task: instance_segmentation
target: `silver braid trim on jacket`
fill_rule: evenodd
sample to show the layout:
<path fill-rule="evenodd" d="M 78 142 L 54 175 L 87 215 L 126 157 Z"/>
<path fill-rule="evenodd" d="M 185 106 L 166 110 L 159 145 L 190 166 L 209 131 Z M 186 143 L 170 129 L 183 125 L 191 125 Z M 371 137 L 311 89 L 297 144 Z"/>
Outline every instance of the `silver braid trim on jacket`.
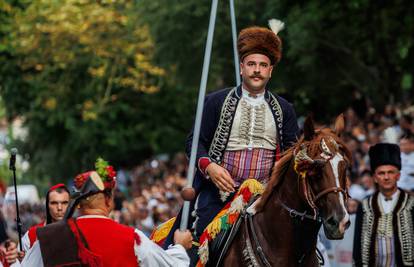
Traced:
<path fill-rule="evenodd" d="M 403 264 L 407 266 L 411 266 L 414 265 L 414 242 L 413 238 L 414 234 L 414 227 L 412 217 L 412 210 L 414 207 L 414 197 L 411 197 L 407 194 L 405 199 L 400 210 L 397 214 L 398 225 L 400 226 L 398 233 L 401 244 L 402 245 L 401 250 L 402 254 Z"/>
<path fill-rule="evenodd" d="M 363 218 L 362 222 L 361 239 L 361 243 L 364 244 L 369 244 L 371 243 L 371 239 L 373 227 L 374 219 L 374 214 L 372 208 L 372 202 L 373 197 L 370 197 L 370 198 L 363 200 L 362 207 L 363 205 Z M 361 245 L 361 252 L 362 266 L 368 266 L 370 257 L 370 246 L 368 245 Z"/>
<path fill-rule="evenodd" d="M 222 159 L 224 150 L 229 138 L 230 132 L 238 100 L 234 95 L 234 94 L 238 87 L 234 87 L 227 95 L 223 104 L 221 111 L 220 119 L 217 128 L 215 132 L 214 137 L 209 150 L 209 156 L 212 160 L 218 164 L 221 164 Z"/>
<path fill-rule="evenodd" d="M 279 103 L 279 102 L 275 96 L 269 92 L 269 94 L 271 97 L 271 99 L 269 103 L 271 107 L 272 111 L 275 115 L 276 121 L 275 121 L 279 139 L 278 142 L 279 143 L 281 147 L 283 143 L 283 114 L 282 109 Z"/>
<path fill-rule="evenodd" d="M 405 266 L 414 266 L 414 227 L 412 219 L 412 211 L 414 208 L 414 198 L 408 194 L 405 194 L 403 202 L 399 210 L 393 212 L 396 212 L 397 222 L 392 222 L 398 224 L 397 233 L 393 233 L 395 238 L 397 234 L 401 247 L 402 259 Z M 376 244 L 371 244 L 371 238 L 373 234 L 373 226 L 375 218 L 373 208 L 373 201 L 377 201 L 379 199 L 372 196 L 367 199 L 363 200 L 362 206 L 363 208 L 363 213 L 361 235 L 361 252 L 362 266 L 368 266 L 370 257 L 370 246 L 374 245 Z M 377 229 L 377 231 L 381 231 L 381 229 Z"/>
<path fill-rule="evenodd" d="M 239 100 L 241 96 L 237 96 L 237 87 L 233 87 L 227 95 L 224 101 L 221 111 L 219 122 L 212 141 L 209 151 L 209 156 L 212 161 L 218 164 L 222 164 L 223 155 L 229 139 L 231 129 L 237 106 Z M 276 97 L 271 92 L 267 92 L 270 97 L 265 97 L 267 103 L 270 105 L 272 113 L 274 114 L 278 140 L 277 139 L 277 144 L 279 144 L 282 150 L 284 150 L 283 143 L 283 112 L 279 102 Z"/>

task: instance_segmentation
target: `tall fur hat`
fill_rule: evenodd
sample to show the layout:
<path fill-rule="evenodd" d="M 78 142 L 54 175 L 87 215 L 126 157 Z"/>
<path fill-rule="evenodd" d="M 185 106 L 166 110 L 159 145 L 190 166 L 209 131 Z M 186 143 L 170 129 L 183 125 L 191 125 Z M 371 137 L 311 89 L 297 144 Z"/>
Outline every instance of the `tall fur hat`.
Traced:
<path fill-rule="evenodd" d="M 239 35 L 237 44 L 240 61 L 242 61 L 248 55 L 257 53 L 265 55 L 271 60 L 271 66 L 279 62 L 281 58 L 282 42 L 277 33 L 284 28 L 284 23 L 275 19 L 269 20 L 269 26 L 271 30 L 263 27 L 259 27 L 255 26 L 246 28 L 241 31 Z"/>
<path fill-rule="evenodd" d="M 396 167 L 400 170 L 401 170 L 401 161 L 400 150 L 399 146 L 395 144 L 385 143 L 380 143 L 370 147 L 369 152 L 370 162 L 371 168 L 371 172 L 375 172 L 376 168 L 377 168 L 382 165 L 392 165 Z"/>

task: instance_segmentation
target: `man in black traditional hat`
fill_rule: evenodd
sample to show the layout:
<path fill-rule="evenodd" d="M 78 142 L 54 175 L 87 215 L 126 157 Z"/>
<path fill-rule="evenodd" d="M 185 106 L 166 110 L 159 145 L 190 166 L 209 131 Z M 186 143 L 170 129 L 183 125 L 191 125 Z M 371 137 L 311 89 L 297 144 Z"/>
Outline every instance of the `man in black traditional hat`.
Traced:
<path fill-rule="evenodd" d="M 378 189 L 373 195 L 363 200 L 357 211 L 355 230 L 353 258 L 356 266 L 414 266 L 414 198 L 396 186 L 400 176 L 401 165 L 400 150 L 396 144 L 379 143 L 371 147 L 369 151 L 371 170 Z"/>

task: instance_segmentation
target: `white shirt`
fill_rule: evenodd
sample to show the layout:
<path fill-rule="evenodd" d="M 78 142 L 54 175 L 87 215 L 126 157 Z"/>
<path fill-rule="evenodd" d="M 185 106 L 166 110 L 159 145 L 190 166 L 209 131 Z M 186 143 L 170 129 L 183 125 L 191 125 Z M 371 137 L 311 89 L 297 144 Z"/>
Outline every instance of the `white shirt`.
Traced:
<path fill-rule="evenodd" d="M 407 154 L 405 153 L 401 153 L 401 174 L 400 179 L 397 184 L 400 188 L 404 189 L 409 191 L 414 190 L 414 152 L 412 152 Z"/>
<path fill-rule="evenodd" d="M 398 200 L 400 192 L 398 189 L 391 197 L 392 199 L 387 201 L 384 199 L 386 199 L 384 195 L 381 193 L 379 193 L 378 203 L 382 208 L 385 214 L 392 212 Z"/>
<path fill-rule="evenodd" d="M 29 231 L 27 231 L 23 236 L 21 240 L 22 244 L 22 251 L 28 251 L 30 248 L 30 243 L 29 234 L 28 236 Z"/>
<path fill-rule="evenodd" d="M 144 233 L 137 229 L 134 230 L 139 236 L 141 241 L 140 245 L 135 244 L 134 247 L 135 254 L 139 263 L 139 266 L 146 267 L 188 267 L 190 263 L 190 260 L 183 246 L 178 244 L 170 247 L 166 250 L 164 250 L 159 246 L 150 240 Z M 31 267 L 36 266 L 40 267 L 44 266 L 40 246 L 40 244 L 37 240 L 32 247 L 27 253 L 20 266 L 27 267 Z M 83 216 L 79 218 L 103 218 L 108 219 L 107 217 L 101 216 Z"/>
<path fill-rule="evenodd" d="M 18 260 L 15 260 L 17 261 L 9 266 L 11 267 L 20 267 L 21 266 Z M 0 261 L 0 267 L 3 267 L 3 265 Z"/>

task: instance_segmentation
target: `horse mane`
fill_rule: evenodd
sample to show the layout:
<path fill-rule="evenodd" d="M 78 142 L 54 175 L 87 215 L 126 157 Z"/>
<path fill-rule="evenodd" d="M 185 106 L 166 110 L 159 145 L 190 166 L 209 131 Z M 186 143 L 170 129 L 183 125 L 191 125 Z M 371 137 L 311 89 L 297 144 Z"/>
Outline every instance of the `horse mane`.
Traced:
<path fill-rule="evenodd" d="M 268 183 L 265 190 L 261 196 L 260 199 L 255 208 L 258 212 L 263 210 L 263 209 L 275 187 L 279 184 L 284 176 L 290 165 L 291 160 L 293 159 L 293 155 L 294 147 L 293 147 L 284 152 L 280 160 L 276 162 L 274 166 Z"/>
<path fill-rule="evenodd" d="M 303 144 L 306 143 L 308 144 L 308 152 L 311 154 L 315 154 L 316 151 L 319 150 L 319 144 L 322 138 L 327 137 L 327 136 L 332 137 L 339 146 L 339 150 L 343 151 L 345 155 L 345 158 L 349 163 L 352 159 L 352 155 L 341 138 L 335 134 L 335 132 L 331 128 L 326 127 L 318 130 L 315 132 L 315 136 L 311 141 L 306 141 L 303 137 L 299 140 L 290 148 L 284 152 L 281 159 L 275 163 L 268 183 L 265 190 L 261 196 L 259 201 L 255 207 L 256 211 L 259 212 L 263 210 L 265 205 L 269 199 L 274 189 L 282 182 L 285 175 L 289 167 L 291 162 L 294 158 L 294 151 Z"/>

